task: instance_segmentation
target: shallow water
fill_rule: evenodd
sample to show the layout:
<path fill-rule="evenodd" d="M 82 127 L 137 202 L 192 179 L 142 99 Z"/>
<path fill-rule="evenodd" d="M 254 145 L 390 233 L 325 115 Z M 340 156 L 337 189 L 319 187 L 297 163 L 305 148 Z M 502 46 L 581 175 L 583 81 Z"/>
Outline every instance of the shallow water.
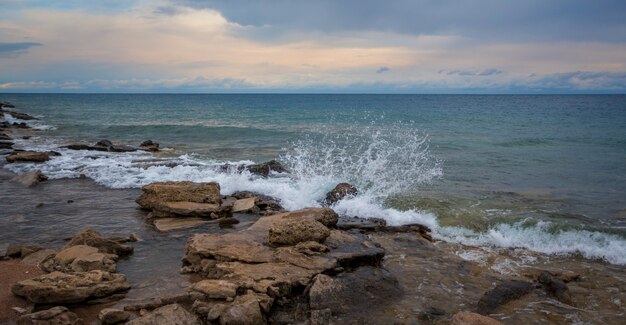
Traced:
<path fill-rule="evenodd" d="M 171 180 L 219 181 L 225 194 L 237 190 L 253 190 L 278 197 L 287 208 L 294 209 L 315 205 L 337 182 L 350 181 L 362 191 L 357 198 L 340 203 L 334 208 L 342 213 L 364 217 L 383 217 L 393 224 L 420 222 L 433 227 L 437 238 L 468 244 L 502 247 L 522 247 L 549 254 L 579 254 L 621 265 L 626 264 L 626 119 L 626 96 L 463 96 L 379 95 L 95 95 L 1 94 L 0 99 L 14 102 L 21 111 L 37 114 L 42 119 L 32 124 L 40 129 L 32 139 L 17 141 L 18 147 L 57 150 L 64 154 L 43 165 L 25 164 L 8 166 L 16 173 L 38 167 L 53 178 L 78 177 L 81 173 L 105 186 L 113 188 L 136 188 L 152 181 Z M 58 150 L 59 145 L 82 140 L 92 143 L 102 138 L 133 144 L 150 138 L 169 148 L 156 156 L 178 162 L 178 167 L 142 166 L 137 160 L 153 159 L 149 154 L 114 154 Z M 244 174 L 223 173 L 216 167 L 225 162 L 261 161 L 278 157 L 292 170 L 292 174 L 263 179 Z"/>

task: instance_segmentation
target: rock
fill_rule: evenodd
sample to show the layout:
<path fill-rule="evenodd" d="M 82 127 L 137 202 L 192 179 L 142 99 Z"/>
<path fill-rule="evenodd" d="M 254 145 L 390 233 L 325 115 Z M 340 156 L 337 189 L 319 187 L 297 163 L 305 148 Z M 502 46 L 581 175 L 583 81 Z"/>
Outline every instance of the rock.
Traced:
<path fill-rule="evenodd" d="M 139 318 L 134 319 L 126 323 L 128 325 L 151 325 L 155 324 L 172 325 L 201 325 L 202 323 L 198 317 L 184 309 L 180 304 L 170 304 L 156 309 L 149 313 Z"/>
<path fill-rule="evenodd" d="M 492 318 L 484 316 L 471 312 L 457 312 L 452 319 L 452 325 L 503 325 L 502 323 Z"/>
<path fill-rule="evenodd" d="M 214 219 L 228 215 L 229 211 L 221 209 L 221 206 L 217 204 L 189 202 L 160 202 L 152 207 L 153 216 L 158 218 L 165 217 L 205 217 Z"/>
<path fill-rule="evenodd" d="M 19 112 L 11 111 L 2 111 L 2 113 L 11 115 L 12 117 L 16 119 L 27 120 L 35 120 L 38 119 L 28 114 Z"/>
<path fill-rule="evenodd" d="M 17 321 L 17 325 L 80 325 L 84 324 L 83 320 L 79 318 L 75 313 L 71 312 L 66 307 L 58 306 L 45 310 L 21 316 Z"/>
<path fill-rule="evenodd" d="M 15 108 L 15 106 L 9 102 L 0 102 L 0 109 L 3 108 Z"/>
<path fill-rule="evenodd" d="M 61 263 L 66 264 L 73 262 L 76 258 L 86 256 L 98 252 L 97 248 L 85 245 L 75 245 L 64 249 L 56 254 L 55 258 Z"/>
<path fill-rule="evenodd" d="M 44 181 L 48 179 L 48 177 L 42 174 L 41 170 L 36 170 L 28 172 L 27 172 L 17 176 L 13 177 L 10 181 L 11 182 L 19 183 L 25 186 L 30 187 L 35 185 L 42 181 Z"/>
<path fill-rule="evenodd" d="M 563 303 L 570 304 L 572 303 L 571 294 L 568 287 L 563 280 L 553 276 L 549 272 L 545 271 L 540 274 L 538 279 L 539 283 L 541 283 L 547 293 Z"/>
<path fill-rule="evenodd" d="M 343 216 L 338 218 L 337 228 L 343 230 L 357 229 L 364 232 L 369 232 L 380 231 L 387 226 L 385 219 L 373 218 L 369 218 L 347 217 Z"/>
<path fill-rule="evenodd" d="M 490 314 L 500 306 L 512 300 L 519 298 L 533 290 L 533 286 L 532 283 L 518 280 L 512 280 L 510 281 L 498 284 L 495 288 L 488 291 L 482 296 L 478 303 L 477 308 L 478 313 L 484 315 Z"/>
<path fill-rule="evenodd" d="M 0 142 L 0 149 L 12 149 L 14 144 L 13 142 L 1 141 Z"/>
<path fill-rule="evenodd" d="M 324 201 L 322 202 L 326 205 L 330 205 L 334 204 L 343 199 L 349 196 L 355 196 L 358 192 L 357 188 L 348 183 L 339 183 L 335 188 L 327 193 Z"/>
<path fill-rule="evenodd" d="M 214 299 L 220 299 L 233 298 L 236 296 L 238 287 L 236 284 L 227 281 L 221 280 L 203 280 L 193 284 L 191 287 L 192 290 L 203 293 L 205 295 L 209 298 Z"/>
<path fill-rule="evenodd" d="M 13 152 L 6 157 L 7 162 L 11 163 L 18 162 L 44 162 L 49 160 L 49 153 L 45 152 L 25 151 L 21 151 L 17 152 Z"/>
<path fill-rule="evenodd" d="M 140 148 L 143 150 L 157 152 L 155 151 L 159 151 L 159 143 L 155 142 L 154 142 L 151 140 L 146 140 L 140 144 Z"/>
<path fill-rule="evenodd" d="M 200 225 L 208 223 L 209 221 L 204 219 L 198 218 L 159 218 L 154 220 L 154 224 L 157 229 L 162 232 L 165 232 L 178 229 L 184 229 L 196 227 Z"/>
<path fill-rule="evenodd" d="M 382 230 L 388 232 L 395 232 L 399 233 L 406 232 L 415 232 L 423 238 L 431 242 L 434 242 L 430 234 L 432 230 L 428 227 L 420 224 L 406 224 L 408 225 L 396 226 L 387 226 L 381 229 Z"/>
<path fill-rule="evenodd" d="M 33 265 L 38 266 L 43 262 L 48 259 L 54 256 L 57 252 L 57 250 L 51 249 L 42 249 L 37 251 L 26 256 L 26 257 L 22 259 L 21 263 L 29 265 Z"/>
<path fill-rule="evenodd" d="M 104 139 L 99 141 L 94 145 L 96 146 L 109 148 L 113 146 L 113 144 L 110 140 Z"/>
<path fill-rule="evenodd" d="M 130 289 L 130 288 L 123 275 L 95 270 L 97 271 L 68 273 L 54 272 L 18 282 L 11 287 L 11 291 L 16 295 L 24 297 L 33 303 L 44 304 L 73 303 L 81 302 L 95 298 L 99 298 Z"/>
<path fill-rule="evenodd" d="M 220 218 L 219 221 L 219 226 L 222 227 L 228 227 L 239 223 L 239 220 L 233 217 L 227 217 L 225 218 Z"/>
<path fill-rule="evenodd" d="M 98 315 L 98 319 L 100 320 L 103 325 L 110 325 L 125 322 L 130 318 L 131 314 L 125 311 L 119 309 L 111 308 L 105 308 L 100 311 Z"/>
<path fill-rule="evenodd" d="M 95 270 L 100 270 L 113 273 L 116 272 L 116 265 L 117 255 L 100 253 L 95 253 L 84 256 L 81 256 L 76 258 L 70 265 L 70 269 L 77 272 L 85 272 Z"/>
<path fill-rule="evenodd" d="M 249 197 L 251 198 L 240 199 L 236 200 L 233 205 L 232 210 L 233 213 L 249 211 L 250 210 L 256 206 L 256 197 Z"/>
<path fill-rule="evenodd" d="M 109 147 L 109 151 L 114 152 L 133 152 L 139 150 L 136 148 L 131 146 L 125 145 L 113 145 Z"/>
<path fill-rule="evenodd" d="M 92 146 L 85 144 L 72 144 L 64 146 L 60 147 L 65 148 L 73 150 L 83 150 L 102 151 L 108 151 L 110 147 L 104 146 Z"/>
<path fill-rule="evenodd" d="M 310 321 L 311 325 L 325 325 L 330 324 L 330 322 L 332 314 L 330 308 L 325 308 L 327 309 L 317 310 L 311 310 L 310 315 Z"/>
<path fill-rule="evenodd" d="M 26 244 L 28 245 L 12 245 L 7 248 L 6 255 L 7 256 L 14 258 L 23 258 L 33 253 L 41 250 L 45 248 L 42 247 L 37 245 L 30 245 Z"/>
<path fill-rule="evenodd" d="M 269 176 L 270 172 L 284 173 L 288 172 L 286 168 L 279 162 L 275 160 L 272 160 L 267 162 L 262 163 L 243 166 L 239 166 L 238 168 L 240 171 L 245 169 L 246 170 L 253 174 L 261 175 L 261 176 L 265 177 Z"/>
<path fill-rule="evenodd" d="M 113 254 L 121 256 L 128 255 L 133 252 L 133 247 L 120 244 L 120 241 L 125 241 L 117 238 L 109 238 L 103 237 L 95 230 L 87 228 L 87 229 L 82 230 L 74 237 L 71 240 L 65 247 L 69 247 L 77 245 L 85 245 L 97 248 L 100 253 Z"/>
<path fill-rule="evenodd" d="M 242 296 L 238 296 L 235 300 L 220 316 L 220 325 L 259 324 L 263 324 L 265 323 L 257 297 L 253 294 L 247 294 Z"/>
<path fill-rule="evenodd" d="M 189 202 L 215 204 L 219 205 L 221 202 L 220 188 L 219 184 L 214 182 L 206 183 L 197 183 L 185 181 L 186 182 L 162 182 L 154 183 L 143 186 L 141 195 L 136 201 L 142 208 L 151 210 L 158 207 L 164 202 Z"/>
<path fill-rule="evenodd" d="M 306 255 L 318 255 L 324 253 L 326 253 L 330 251 L 329 247 L 318 242 L 314 241 L 308 241 L 304 242 L 301 242 L 297 244 L 296 244 L 295 248 L 297 251 Z"/>
<path fill-rule="evenodd" d="M 273 246 L 294 245 L 301 242 L 310 241 L 323 242 L 330 234 L 330 230 L 321 223 L 315 220 L 309 220 L 305 219 L 301 220 L 293 220 L 285 219 L 274 223 L 269 230 L 268 243 Z"/>

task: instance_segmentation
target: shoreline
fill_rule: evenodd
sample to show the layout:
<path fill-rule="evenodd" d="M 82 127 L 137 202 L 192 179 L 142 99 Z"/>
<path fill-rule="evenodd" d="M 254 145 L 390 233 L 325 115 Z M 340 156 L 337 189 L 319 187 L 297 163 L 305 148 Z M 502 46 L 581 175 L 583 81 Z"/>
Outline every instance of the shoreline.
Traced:
<path fill-rule="evenodd" d="M 434 323 L 448 323 L 456 312 L 464 310 L 474 310 L 476 302 L 497 283 L 507 283 L 514 279 L 536 283 L 538 270 L 550 270 L 554 273 L 571 271 L 579 275 L 579 280 L 568 282 L 572 305 L 564 305 L 540 289 L 535 290 L 519 299 L 515 299 L 499 306 L 498 313 L 490 315 L 506 323 L 522 323 L 543 319 L 546 308 L 554 323 L 567 323 L 574 314 L 582 321 L 602 319 L 606 323 L 618 323 L 625 310 L 621 302 L 626 301 L 625 272 L 621 266 L 570 256 L 563 257 L 538 254 L 522 254 L 523 258 L 534 256 L 534 261 L 516 261 L 516 249 L 487 251 L 479 247 L 473 247 L 439 241 L 427 243 L 413 232 L 388 232 L 372 231 L 356 227 L 351 231 L 364 234 L 386 251 L 379 268 L 388 272 L 395 278 L 402 293 L 395 297 L 393 307 L 358 309 L 336 319 L 358 321 L 358 313 L 371 313 L 373 323 L 385 323 L 390 321 Z M 133 200 L 140 194 L 138 189 L 126 190 L 111 189 L 95 184 L 90 180 L 69 179 L 65 180 L 49 180 L 32 188 L 19 188 L 17 184 L 8 185 L 23 197 L 36 198 L 42 196 L 40 190 L 52 187 L 59 191 L 83 184 L 82 193 L 87 200 L 83 202 L 79 200 L 54 207 L 59 212 L 74 210 L 77 216 L 95 214 L 91 203 L 101 200 L 103 193 L 116 193 L 110 203 L 124 199 L 123 209 L 117 211 L 123 219 L 134 219 L 132 226 L 145 231 L 146 237 L 144 242 L 135 243 L 136 254 L 119 262 L 121 273 L 132 273 L 134 259 L 141 258 L 141 247 L 162 242 L 163 237 L 171 237 L 157 231 L 145 222 L 146 213 L 139 211 Z M 169 252 L 171 256 L 167 261 L 178 261 L 173 269 L 178 270 L 184 250 Z M 196 232 L 197 228 L 184 231 L 172 240 L 182 244 L 186 237 Z M 242 231 L 252 224 L 254 220 L 249 221 L 226 232 L 233 233 Z M 17 223 L 28 222 L 28 215 L 37 209 L 36 204 L 24 209 L 27 219 Z M 534 271 L 525 271 L 523 265 L 514 265 L 520 262 L 533 265 Z M 146 286 L 156 290 L 162 282 L 156 280 Z M 2 183 L 4 187 L 9 175 L 3 167 Z M 149 255 L 157 265 L 162 256 Z M 130 297 L 137 285 L 131 279 Z M 58 246 L 67 235 L 52 241 Z M 617 292 L 609 292 L 604 291 L 610 287 L 618 288 Z M 219 232 L 219 227 L 200 229 Z M 454 305 L 450 306 L 450 295 L 455 295 Z M 103 215 L 107 213 L 107 206 L 101 206 Z M 589 306 L 603 306 L 594 311 Z M 107 223 L 103 220 L 101 226 L 106 229 Z M 115 223 L 116 219 L 108 219 L 109 223 Z M 117 229 L 107 234 L 120 233 Z M 512 272 L 506 272 L 507 264 Z M 140 268 L 139 273 L 148 271 Z M 51 244 L 44 241 L 37 244 Z M 264 216 L 254 216 L 260 220 Z M 147 246 L 145 252 L 151 252 Z M 524 272 L 533 273 L 525 276 Z M 90 220 L 86 216 L 83 221 Z"/>

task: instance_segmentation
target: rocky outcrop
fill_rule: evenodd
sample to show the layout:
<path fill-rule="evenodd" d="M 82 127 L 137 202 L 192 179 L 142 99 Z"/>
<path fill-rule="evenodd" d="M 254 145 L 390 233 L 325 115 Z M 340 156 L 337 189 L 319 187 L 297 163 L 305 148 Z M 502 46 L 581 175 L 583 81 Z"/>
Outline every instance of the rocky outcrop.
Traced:
<path fill-rule="evenodd" d="M 104 297 L 116 293 L 126 291 L 130 288 L 123 275 L 96 270 L 87 272 L 62 273 L 57 271 L 30 279 L 21 281 L 15 284 L 11 287 L 11 291 L 16 295 L 21 296 L 34 303 L 47 304 L 76 303 L 85 301 L 91 299 Z"/>
<path fill-rule="evenodd" d="M 318 221 L 305 219 L 301 220 L 293 220 L 285 219 L 275 222 L 269 229 L 268 243 L 273 246 L 292 246 L 302 242 L 306 242 L 310 241 L 321 242 L 325 240 L 330 234 L 330 230 L 324 225 Z"/>
<path fill-rule="evenodd" d="M 9 180 L 11 182 L 18 183 L 28 187 L 36 186 L 39 182 L 44 181 L 48 179 L 48 177 L 42 174 L 41 170 L 35 170 L 33 171 L 27 172 L 14 177 Z"/>
<path fill-rule="evenodd" d="M 202 323 L 198 317 L 184 309 L 180 304 L 172 304 L 158 308 L 139 318 L 134 319 L 126 323 L 128 325 L 142 325 L 165 324 L 188 325 L 201 325 Z"/>
<path fill-rule="evenodd" d="M 98 248 L 85 245 L 75 245 L 64 249 L 55 255 L 55 256 L 44 261 L 40 265 L 41 269 L 47 272 L 59 271 L 68 272 L 83 272 L 95 270 L 100 270 L 108 272 L 116 272 L 116 263 L 119 256 L 112 254 L 100 253 Z"/>
<path fill-rule="evenodd" d="M 48 152 L 23 151 L 16 151 L 6 156 L 6 160 L 10 163 L 21 162 L 44 162 L 50 159 Z"/>
<path fill-rule="evenodd" d="M 68 308 L 62 306 L 58 306 L 52 308 L 21 316 L 17 321 L 17 325 L 80 325 L 84 324 L 83 320 L 78 317 L 75 313 L 71 312 Z"/>
<path fill-rule="evenodd" d="M 471 312 L 458 312 L 453 316 L 452 321 L 452 325 L 503 325 L 502 323 L 492 318 Z"/>
<path fill-rule="evenodd" d="M 214 182 L 208 183 L 178 182 L 162 182 L 145 185 L 142 189 L 142 195 L 135 201 L 144 209 L 151 210 L 154 217 L 186 217 L 190 216 L 195 217 L 206 217 L 215 219 L 230 215 L 230 210 L 233 206 L 222 206 L 221 201 L 220 188 L 219 184 Z"/>
<path fill-rule="evenodd" d="M 487 315 L 493 312 L 500 306 L 510 301 L 521 297 L 532 291 L 534 287 L 532 283 L 524 281 L 515 280 L 511 280 L 499 284 L 494 288 L 486 292 L 481 298 L 478 303 L 477 308 L 478 314 Z"/>
<path fill-rule="evenodd" d="M 357 188 L 348 183 L 339 183 L 335 188 L 327 193 L 325 198 L 323 204 L 327 206 L 334 204 L 343 199 L 350 196 L 355 196 L 358 192 Z"/>

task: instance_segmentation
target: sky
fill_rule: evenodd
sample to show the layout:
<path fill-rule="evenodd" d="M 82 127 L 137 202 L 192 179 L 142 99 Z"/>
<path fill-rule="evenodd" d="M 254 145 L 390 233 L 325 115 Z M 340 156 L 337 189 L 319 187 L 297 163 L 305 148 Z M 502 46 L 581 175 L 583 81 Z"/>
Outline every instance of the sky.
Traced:
<path fill-rule="evenodd" d="M 626 93 L 626 0 L 612 0 L 392 0 L 380 1 L 316 0 L 219 1 L 185 0 L 112 0 L 90 1 L 68 0 L 0 0 L 0 92 L 73 92 L 266 93 L 613 93 Z"/>

